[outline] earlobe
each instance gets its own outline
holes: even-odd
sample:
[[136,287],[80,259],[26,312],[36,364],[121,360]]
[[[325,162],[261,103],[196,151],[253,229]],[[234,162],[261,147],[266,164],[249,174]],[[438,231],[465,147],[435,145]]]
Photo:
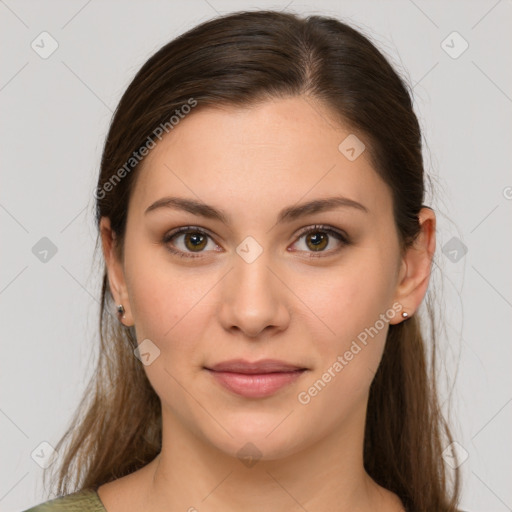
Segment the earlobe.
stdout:
[[107,217],[102,217],[100,221],[100,226],[99,228],[101,236],[103,253],[105,261],[110,290],[112,294],[116,309],[116,312],[120,322],[127,326],[134,325],[131,314],[131,310],[125,281],[123,265],[119,260],[116,249],[116,234],[111,228],[110,219]]
[[429,208],[422,208],[418,216],[420,227],[420,231],[417,237],[411,246],[407,248],[402,260],[402,264],[397,282],[397,286],[394,300],[402,305],[403,311],[407,313],[407,317],[399,316],[396,321],[391,323],[397,323],[407,318],[410,318],[418,308],[424,297],[428,287],[435,248],[436,241],[435,240],[436,220],[434,211]]

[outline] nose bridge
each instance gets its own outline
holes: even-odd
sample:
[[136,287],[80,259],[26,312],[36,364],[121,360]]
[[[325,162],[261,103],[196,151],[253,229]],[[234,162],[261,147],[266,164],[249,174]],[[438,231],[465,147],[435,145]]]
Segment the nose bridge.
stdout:
[[273,298],[273,293],[271,280],[272,274],[269,269],[270,262],[267,254],[263,254],[253,261],[249,262],[239,257],[235,258],[235,267],[232,273],[237,288],[242,292],[238,300],[250,298],[251,293],[253,295],[259,294],[261,299],[269,300]]
[[221,321],[226,329],[238,328],[249,336],[255,336],[266,328],[271,326],[280,330],[286,327],[289,317],[285,298],[279,281],[269,268],[271,264],[269,254],[263,251],[254,258],[254,251],[251,258],[244,257],[254,249],[252,246],[245,247],[246,252],[238,253],[245,248],[241,243],[234,256],[233,269],[229,274],[223,289],[223,298],[221,306]]

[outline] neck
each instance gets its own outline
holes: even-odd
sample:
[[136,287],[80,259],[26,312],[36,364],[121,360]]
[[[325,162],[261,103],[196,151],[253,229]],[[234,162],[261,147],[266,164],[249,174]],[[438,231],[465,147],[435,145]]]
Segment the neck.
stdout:
[[364,410],[358,419],[359,424],[363,420],[363,427],[335,430],[336,435],[320,439],[306,448],[291,455],[272,460],[259,459],[248,445],[242,453],[247,457],[230,456],[184,427],[169,411],[163,411],[163,433],[161,453],[147,466],[148,483],[145,499],[146,509],[157,512],[165,510],[204,511],[212,510],[258,512],[265,509],[275,512],[313,510],[360,511],[381,510],[398,511],[403,510],[397,497],[376,484],[364,471],[363,460]]

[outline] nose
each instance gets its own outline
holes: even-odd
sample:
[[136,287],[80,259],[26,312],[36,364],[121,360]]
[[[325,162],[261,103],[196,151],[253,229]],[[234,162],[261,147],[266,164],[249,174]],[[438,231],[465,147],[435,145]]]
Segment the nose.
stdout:
[[285,288],[280,280],[276,276],[277,272],[269,267],[269,263],[264,253],[255,261],[248,263],[238,256],[234,254],[234,267],[228,274],[224,280],[219,312],[220,321],[224,329],[232,332],[239,331],[251,338],[260,337],[266,330],[269,334],[273,331],[278,332],[286,329],[290,321],[290,315]]

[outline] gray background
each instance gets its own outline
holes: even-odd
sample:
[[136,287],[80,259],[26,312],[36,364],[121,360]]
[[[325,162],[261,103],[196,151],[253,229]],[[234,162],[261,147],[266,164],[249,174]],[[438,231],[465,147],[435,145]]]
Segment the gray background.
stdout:
[[[137,69],[162,45],[185,30],[218,14],[242,9],[273,8],[335,16],[359,28],[373,39],[414,86],[415,107],[424,130],[426,167],[436,183],[435,198],[427,198],[438,214],[438,239],[433,278],[443,289],[446,330],[440,342],[448,379],[443,381],[442,398],[447,407],[450,398],[455,438],[469,455],[461,467],[464,479],[462,508],[471,511],[512,511],[511,456],[512,390],[510,368],[511,357],[512,259],[512,184],[510,148],[512,137],[512,4],[511,0],[431,2],[417,0],[316,2],[238,2],[219,0],[128,2],[98,1],[0,1],[1,76],[0,80],[2,184],[0,194],[0,216],[2,255],[0,270],[0,309],[2,317],[2,348],[0,383],[0,510],[16,512],[46,499],[41,485],[43,469],[31,458],[31,453],[43,453],[60,438],[81,396],[96,353],[99,286],[98,267],[92,263],[96,233],[93,218],[93,191],[103,142],[114,107]],[[46,60],[30,46],[34,40],[39,52],[51,50],[50,41],[42,32],[47,31],[59,46]]]

